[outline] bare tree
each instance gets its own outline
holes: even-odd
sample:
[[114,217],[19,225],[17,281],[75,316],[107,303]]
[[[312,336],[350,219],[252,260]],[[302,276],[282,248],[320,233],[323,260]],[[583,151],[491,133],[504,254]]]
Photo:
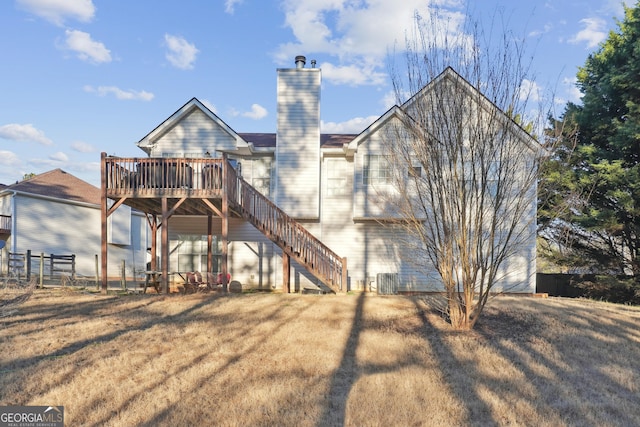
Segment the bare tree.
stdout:
[[[392,71],[394,87],[399,102],[407,93],[413,96],[399,108],[396,121],[386,127],[385,144],[394,186],[392,202],[402,220],[394,225],[403,228],[404,247],[421,269],[437,271],[444,288],[446,314],[455,329],[469,329],[474,326],[490,296],[497,291],[506,291],[505,283],[515,286],[508,278],[523,257],[535,257],[535,235],[536,187],[539,157],[545,152],[525,128],[537,124],[537,120],[527,115],[527,99],[537,87],[529,81],[522,63],[524,52],[521,45],[513,35],[506,32],[497,40],[479,31],[478,26],[468,21],[463,28],[450,28],[451,21],[437,12],[427,21],[416,15],[414,33],[407,43],[406,73]],[[529,280],[536,271],[524,271],[525,280]],[[531,123],[522,127],[523,116]]]

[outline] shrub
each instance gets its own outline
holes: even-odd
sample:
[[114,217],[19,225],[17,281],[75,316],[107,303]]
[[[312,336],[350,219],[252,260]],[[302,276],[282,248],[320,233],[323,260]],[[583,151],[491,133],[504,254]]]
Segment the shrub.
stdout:
[[635,278],[610,276],[608,275],[597,275],[593,280],[575,281],[571,285],[583,291],[583,296],[593,299],[616,303],[636,305],[640,305],[640,282]]

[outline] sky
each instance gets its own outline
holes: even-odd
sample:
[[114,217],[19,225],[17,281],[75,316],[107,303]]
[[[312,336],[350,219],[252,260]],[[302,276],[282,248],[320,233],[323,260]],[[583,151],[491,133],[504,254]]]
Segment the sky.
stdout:
[[59,168],[99,187],[100,152],[123,157],[146,156],[135,144],[193,97],[197,97],[236,132],[276,132],[276,69],[293,67],[296,54],[315,60],[322,70],[321,129],[323,133],[359,133],[395,103],[389,65],[389,51],[401,53],[407,31],[412,27],[415,12],[428,17],[430,8],[445,10],[452,26],[461,28],[465,20],[489,23],[491,18],[499,15],[509,31],[521,35],[532,58],[531,69],[536,78],[529,83],[536,97],[552,96],[560,114],[567,101],[580,102],[580,94],[575,85],[576,72],[623,17],[622,1],[614,0],[207,0],[2,0],[0,4],[0,183],[10,184],[22,179],[25,174],[37,174]]

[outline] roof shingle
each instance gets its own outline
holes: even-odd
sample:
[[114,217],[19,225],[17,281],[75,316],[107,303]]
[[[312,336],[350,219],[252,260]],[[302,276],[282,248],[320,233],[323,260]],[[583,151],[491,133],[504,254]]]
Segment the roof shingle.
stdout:
[[17,191],[25,193],[45,196],[86,203],[100,205],[101,201],[100,189],[58,168],[35,176],[35,177],[7,186],[4,190],[9,191]]

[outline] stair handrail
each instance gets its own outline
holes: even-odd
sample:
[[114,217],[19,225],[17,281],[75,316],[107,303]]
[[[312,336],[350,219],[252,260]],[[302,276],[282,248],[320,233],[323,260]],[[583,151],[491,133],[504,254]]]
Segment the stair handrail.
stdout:
[[235,169],[227,162],[226,170],[229,174],[227,180],[227,190],[230,203],[237,209],[244,219],[250,222],[266,236],[328,286],[337,292],[345,289],[346,265],[346,259],[339,256],[298,222],[238,175]]

